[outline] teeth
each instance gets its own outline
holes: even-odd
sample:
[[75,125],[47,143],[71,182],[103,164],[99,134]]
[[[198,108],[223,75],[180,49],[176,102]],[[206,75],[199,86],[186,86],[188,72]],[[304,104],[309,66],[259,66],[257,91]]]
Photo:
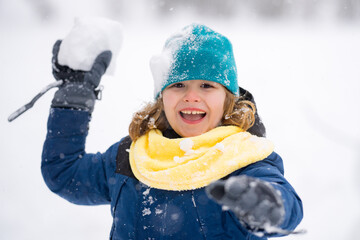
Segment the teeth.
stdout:
[[180,111],[184,114],[195,114],[193,115],[198,114],[205,114],[205,112],[203,111],[192,111],[182,110],[184,111]]

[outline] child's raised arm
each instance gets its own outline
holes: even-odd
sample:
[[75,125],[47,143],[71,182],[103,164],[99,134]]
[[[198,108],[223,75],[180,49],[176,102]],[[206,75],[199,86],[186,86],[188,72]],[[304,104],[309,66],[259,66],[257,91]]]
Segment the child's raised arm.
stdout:
[[78,204],[104,204],[110,202],[108,183],[110,177],[107,173],[109,166],[105,160],[108,154],[116,154],[117,150],[116,144],[112,147],[104,154],[85,154],[85,144],[91,112],[93,111],[97,93],[96,89],[100,82],[102,76],[106,70],[110,62],[112,55],[110,51],[102,52],[96,59],[90,71],[86,71],[74,70],[68,67],[59,64],[57,58],[60,49],[61,41],[57,41],[54,46],[53,51],[53,74],[56,80],[64,82],[56,93],[52,102],[52,107],[48,122],[48,133],[44,144],[42,158],[42,171],[44,179],[48,187],[54,192],[63,197],[71,202]]

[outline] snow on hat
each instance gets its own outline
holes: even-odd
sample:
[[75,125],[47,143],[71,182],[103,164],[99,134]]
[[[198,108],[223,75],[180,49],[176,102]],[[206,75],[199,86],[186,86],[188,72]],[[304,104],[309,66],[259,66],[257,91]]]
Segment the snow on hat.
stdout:
[[188,80],[206,80],[220,83],[236,96],[240,94],[237,79],[237,72],[231,44],[229,40],[224,36],[203,25],[193,24],[184,28],[179,32],[171,36],[166,42],[163,50],[161,54],[152,57],[150,61],[150,65],[154,80],[154,96],[156,99],[164,89],[171,84]]

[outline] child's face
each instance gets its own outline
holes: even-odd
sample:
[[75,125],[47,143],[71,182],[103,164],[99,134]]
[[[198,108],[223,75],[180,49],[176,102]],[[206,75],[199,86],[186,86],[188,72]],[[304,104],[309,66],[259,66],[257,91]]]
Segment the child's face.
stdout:
[[163,97],[164,111],[167,119],[172,128],[182,137],[190,137],[202,134],[214,128],[219,125],[223,115],[224,109],[224,104],[226,96],[226,90],[222,85],[211,81],[199,80],[189,80],[183,82],[172,84],[163,91]]

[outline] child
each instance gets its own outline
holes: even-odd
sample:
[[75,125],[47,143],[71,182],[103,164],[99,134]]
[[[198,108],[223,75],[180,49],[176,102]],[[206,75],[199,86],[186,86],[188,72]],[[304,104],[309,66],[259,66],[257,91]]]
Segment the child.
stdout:
[[113,145],[104,153],[89,154],[84,151],[90,118],[98,92],[96,89],[111,59],[111,51],[105,51],[97,57],[90,72],[76,71],[58,64],[57,57],[61,41],[56,42],[53,51],[53,73],[56,79],[66,81],[55,94],[48,122],[48,131],[42,154],[42,172],[46,183],[53,192],[73,203],[84,205],[111,204],[113,224],[109,239],[260,239],[287,234],[297,226],[302,218],[302,202],[284,177],[282,159],[274,152],[272,143],[263,137],[266,131],[255,110],[255,104],[250,93],[238,87],[236,68],[231,44],[227,38],[205,26],[192,24],[167,40],[162,54],[153,58],[151,62],[155,83],[155,101],[135,114],[129,128],[129,135]]

